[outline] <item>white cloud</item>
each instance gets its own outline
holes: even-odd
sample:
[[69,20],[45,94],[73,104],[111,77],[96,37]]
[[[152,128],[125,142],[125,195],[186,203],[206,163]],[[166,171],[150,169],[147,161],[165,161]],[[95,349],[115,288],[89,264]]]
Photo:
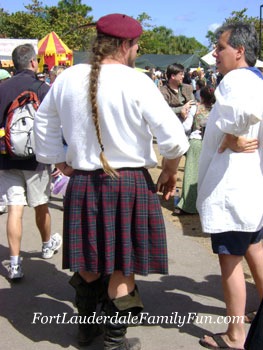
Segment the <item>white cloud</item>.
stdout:
[[210,25],[209,24],[208,30],[214,32],[217,28],[221,26],[222,25],[218,23],[214,23]]

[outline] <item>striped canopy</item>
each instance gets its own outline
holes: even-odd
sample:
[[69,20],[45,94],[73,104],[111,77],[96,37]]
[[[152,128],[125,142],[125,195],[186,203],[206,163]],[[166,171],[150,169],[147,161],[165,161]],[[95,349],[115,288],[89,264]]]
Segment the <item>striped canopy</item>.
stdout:
[[47,56],[57,54],[72,54],[72,50],[70,50],[67,46],[59,37],[55,32],[51,32],[38,42],[38,55],[43,55]]

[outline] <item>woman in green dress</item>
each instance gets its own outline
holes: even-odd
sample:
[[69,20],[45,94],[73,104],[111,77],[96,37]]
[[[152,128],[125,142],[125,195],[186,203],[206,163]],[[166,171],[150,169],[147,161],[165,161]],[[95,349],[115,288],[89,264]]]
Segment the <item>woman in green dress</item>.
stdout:
[[215,101],[214,93],[214,89],[208,86],[204,86],[200,91],[201,102],[198,104],[196,113],[194,117],[193,126],[193,131],[189,138],[190,147],[187,152],[184,172],[184,176],[182,188],[182,194],[179,202],[175,208],[173,214],[174,215],[196,214],[197,212],[196,206],[197,190],[198,170],[199,158],[201,150],[202,144],[202,140],[207,120],[210,112]]

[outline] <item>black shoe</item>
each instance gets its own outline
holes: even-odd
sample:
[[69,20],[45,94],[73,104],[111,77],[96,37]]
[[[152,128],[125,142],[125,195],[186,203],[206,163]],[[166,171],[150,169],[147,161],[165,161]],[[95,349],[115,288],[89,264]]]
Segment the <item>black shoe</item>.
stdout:
[[104,330],[102,326],[101,325],[93,324],[89,324],[85,325],[81,325],[79,326],[78,335],[78,342],[80,346],[86,346],[92,343],[94,339],[104,333]]
[[185,211],[179,208],[175,208],[172,214],[174,216],[190,215],[194,215],[191,213],[185,212]]

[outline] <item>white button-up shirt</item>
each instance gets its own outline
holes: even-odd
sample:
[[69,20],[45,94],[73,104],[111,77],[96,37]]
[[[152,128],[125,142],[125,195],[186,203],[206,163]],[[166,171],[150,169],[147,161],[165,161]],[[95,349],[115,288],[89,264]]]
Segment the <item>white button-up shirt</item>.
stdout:
[[[253,72],[247,69],[237,69],[228,73],[221,82],[215,93],[216,102],[208,118],[199,164],[199,173],[197,207],[200,215],[203,231],[209,233],[216,233],[234,231],[255,232],[261,229],[263,225],[263,124],[262,120],[263,112],[263,81]],[[260,143],[259,149],[252,153],[236,153],[227,148],[222,154],[218,153],[218,149],[226,132],[237,136],[242,135],[248,138],[258,138]]]

